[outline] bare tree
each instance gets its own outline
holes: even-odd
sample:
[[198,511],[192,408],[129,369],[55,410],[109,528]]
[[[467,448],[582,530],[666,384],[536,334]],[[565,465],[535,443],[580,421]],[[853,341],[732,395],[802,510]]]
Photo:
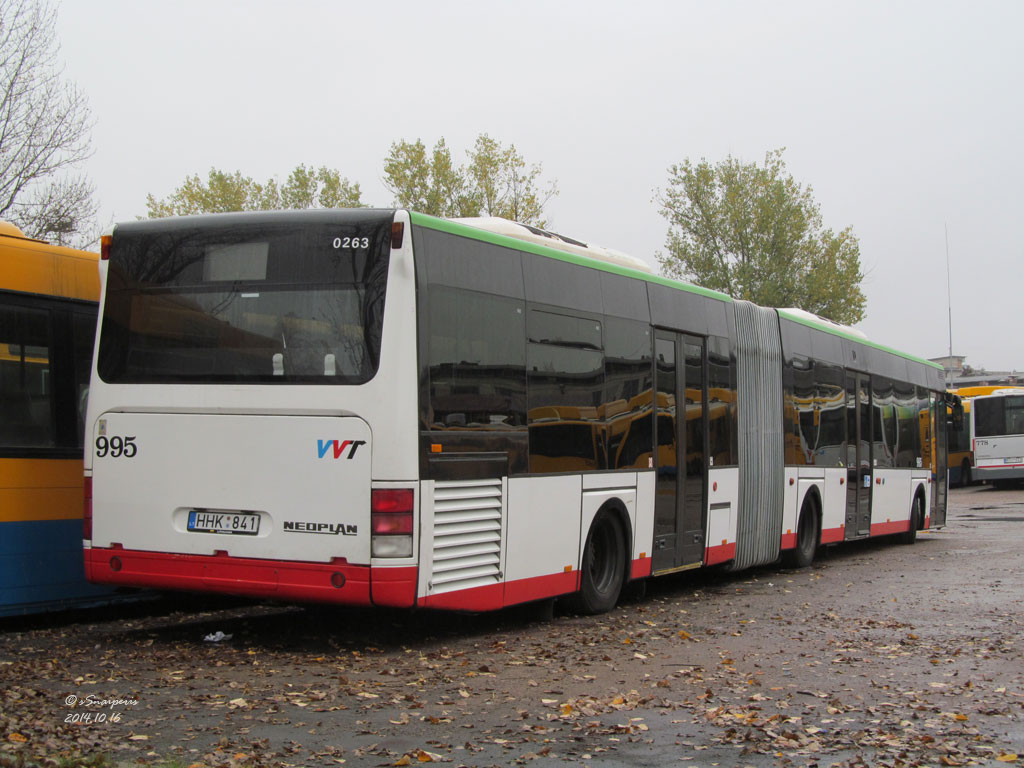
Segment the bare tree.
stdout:
[[0,0],[0,217],[16,223],[27,235],[66,244],[88,241],[96,210],[91,183],[84,176],[72,174],[73,169],[91,155],[91,114],[85,97],[73,84],[65,80],[58,59],[59,45],[55,39],[56,10],[43,0]]

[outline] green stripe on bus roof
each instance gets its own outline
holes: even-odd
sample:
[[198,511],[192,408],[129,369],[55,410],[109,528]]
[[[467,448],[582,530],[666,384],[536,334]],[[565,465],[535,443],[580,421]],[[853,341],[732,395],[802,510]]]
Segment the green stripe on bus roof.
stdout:
[[805,317],[788,312],[784,309],[777,309],[780,315],[789,320],[815,329],[824,331],[851,341],[866,345],[920,364],[940,370],[944,370],[941,365],[935,363],[858,336],[845,332],[840,329],[832,327],[825,323],[815,321]]
[[410,217],[413,224],[444,232],[567,262],[624,276],[639,279],[726,302],[731,302],[732,298],[725,294],[698,286],[674,280],[592,257],[588,257],[466,225],[420,213],[409,211]]
[[[594,258],[583,256],[481,229],[457,222],[416,212],[409,211],[412,223],[432,229],[522,251],[649,282],[727,302],[734,301],[727,294]],[[940,365],[918,357],[842,331],[825,323],[821,323],[777,309],[780,315],[790,320],[855,342],[860,343],[939,370],[943,370]]]

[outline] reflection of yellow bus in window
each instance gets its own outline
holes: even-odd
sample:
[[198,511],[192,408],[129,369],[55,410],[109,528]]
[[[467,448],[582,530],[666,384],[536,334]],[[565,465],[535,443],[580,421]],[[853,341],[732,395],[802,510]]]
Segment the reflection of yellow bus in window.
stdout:
[[602,468],[604,449],[602,438],[604,424],[598,420],[598,408],[574,406],[542,406],[528,411],[530,443],[530,471],[543,473],[590,471]]
[[82,436],[99,296],[98,255],[60,247],[24,237],[16,227],[0,221],[0,409],[0,582],[3,586],[0,616],[104,602],[112,592],[85,582],[82,549],[83,486]]
[[[842,467],[845,459],[847,405],[844,391],[837,388],[832,396],[793,397],[786,410],[795,409],[800,431],[796,434],[786,434],[788,453],[792,464]],[[787,425],[795,420],[787,413]]]

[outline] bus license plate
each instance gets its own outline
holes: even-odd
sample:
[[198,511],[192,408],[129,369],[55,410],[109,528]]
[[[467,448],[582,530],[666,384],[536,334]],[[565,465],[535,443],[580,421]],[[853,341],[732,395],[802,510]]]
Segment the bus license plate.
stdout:
[[1024,459],[1021,457],[1009,457],[1004,459],[1004,464],[1019,464],[1024,463]]
[[259,515],[250,513],[229,513],[194,510],[189,512],[187,530],[193,532],[248,535],[257,535],[259,530]]

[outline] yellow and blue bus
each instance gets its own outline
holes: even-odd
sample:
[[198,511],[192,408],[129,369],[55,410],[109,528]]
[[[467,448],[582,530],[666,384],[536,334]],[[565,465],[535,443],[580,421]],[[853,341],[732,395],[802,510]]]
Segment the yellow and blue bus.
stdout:
[[82,559],[83,473],[83,430],[100,286],[97,266],[98,254],[59,247],[25,237],[17,227],[0,221],[0,381],[0,616],[87,605],[107,600],[112,591],[86,582]]

